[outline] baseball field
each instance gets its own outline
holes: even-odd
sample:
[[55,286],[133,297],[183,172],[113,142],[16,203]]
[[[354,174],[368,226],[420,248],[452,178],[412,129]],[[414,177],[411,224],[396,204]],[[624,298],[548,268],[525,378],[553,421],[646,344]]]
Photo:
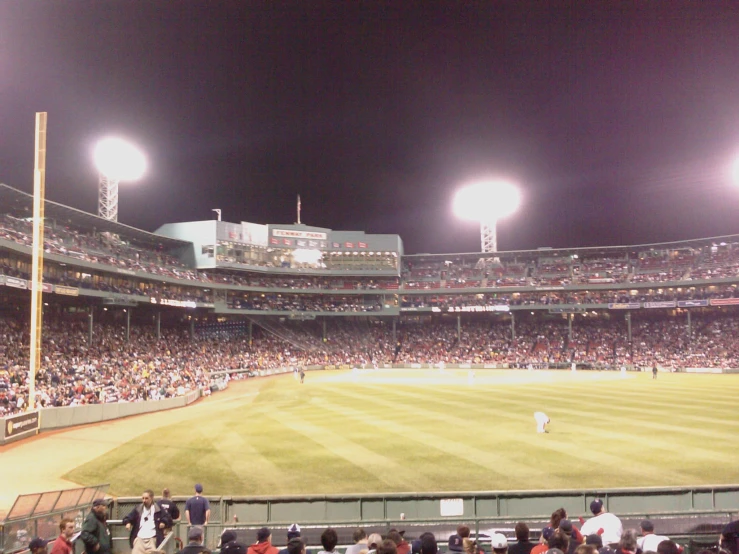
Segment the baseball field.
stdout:
[[[425,370],[310,371],[303,386],[290,375],[232,382],[228,390],[185,408],[46,434],[5,448],[0,460],[0,471],[8,478],[0,502],[7,505],[15,494],[85,484],[111,483],[111,495],[138,495],[144,488],[160,489],[167,485],[175,495],[190,493],[195,482],[203,483],[206,494],[253,495],[318,494],[360,492],[605,488],[738,483],[739,479],[739,409],[739,375],[660,374],[656,381],[647,373],[515,371],[477,370],[474,375],[466,370]],[[537,434],[533,412],[544,411],[551,419],[548,434]]]

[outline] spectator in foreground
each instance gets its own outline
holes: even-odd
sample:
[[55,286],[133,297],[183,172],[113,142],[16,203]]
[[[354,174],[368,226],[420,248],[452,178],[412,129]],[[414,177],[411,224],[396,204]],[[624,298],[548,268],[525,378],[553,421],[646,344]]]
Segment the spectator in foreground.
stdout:
[[666,540],[668,541],[663,541],[658,545],[657,550],[657,554],[682,554],[682,550],[676,543],[671,540]]
[[220,548],[221,554],[247,554],[247,547],[242,543],[238,542],[236,533],[232,530],[227,530],[222,533],[220,540]]
[[382,543],[382,537],[377,533],[371,533],[368,538],[368,554],[375,554],[377,550]]
[[287,544],[286,550],[288,554],[306,554],[305,545],[303,541],[300,537],[294,537],[289,540]]
[[366,532],[363,528],[358,528],[353,532],[352,537],[354,544],[350,546],[346,549],[346,554],[360,554],[361,551],[368,549],[368,540]]
[[28,547],[31,554],[46,554],[48,541],[37,537],[32,539]]
[[[613,514],[606,511],[603,502],[599,499],[595,499],[590,503],[590,508],[594,516],[584,523],[581,530],[582,535],[586,536],[592,534],[601,534],[604,545],[610,546],[614,548],[618,546],[623,532],[623,527],[619,518]],[[602,529],[602,533],[597,532]]]
[[107,521],[107,501],[101,497],[93,501],[92,509],[84,521],[80,537],[85,546],[85,550],[87,554],[111,554],[112,542],[110,530]]
[[434,534],[427,532],[422,534],[419,538],[421,542],[420,550],[421,554],[438,554],[438,547]]
[[395,543],[397,552],[399,554],[411,554],[411,545],[406,541],[401,533],[395,529],[391,529],[388,533],[386,538],[393,541]]
[[651,552],[656,552],[659,544],[665,540],[670,540],[669,537],[657,535],[654,532],[654,526],[652,522],[648,520],[643,520],[640,524],[641,532],[643,536],[638,539],[637,542],[638,547],[644,552],[650,551]]
[[616,553],[619,554],[641,554],[641,551],[638,546],[637,541],[637,535],[635,530],[625,530],[622,534]]
[[172,521],[168,511],[162,508],[158,504],[154,503],[152,490],[148,489],[142,493],[142,503],[138,504],[131,512],[124,517],[122,521],[130,532],[129,541],[133,554],[147,554],[155,552],[164,539],[164,529],[172,527]]
[[508,554],[530,554],[535,545],[534,543],[530,542],[530,531],[528,525],[524,522],[518,522],[515,527],[516,543],[508,546]]
[[575,554],[598,554],[598,550],[594,545],[586,544],[580,544],[575,550]]
[[192,526],[188,532],[188,545],[178,552],[177,554],[210,554],[209,550],[203,546],[204,534],[203,528],[199,526]]
[[208,499],[202,496],[203,486],[199,483],[195,485],[195,495],[186,501],[185,513],[188,525],[207,525],[210,517],[210,508]]
[[567,537],[569,542],[569,548],[566,554],[574,554],[575,549],[578,547],[581,541],[577,541],[573,535],[573,526],[570,520],[566,519],[562,519],[559,524],[559,530],[564,533]]
[[378,546],[377,550],[377,554],[397,554],[397,550],[395,542],[391,540],[387,539],[382,542],[382,544]]
[[508,550],[508,542],[506,537],[501,533],[494,533],[491,538],[491,547],[494,554],[506,554]]
[[554,534],[554,529],[548,526],[543,528],[541,533],[540,540],[539,544],[533,547],[530,554],[544,554],[550,548],[548,542]]
[[569,537],[564,533],[560,530],[556,530],[548,540],[547,543],[550,551],[553,549],[557,549],[561,551],[565,554],[569,551]]
[[54,542],[50,554],[73,554],[74,550],[71,540],[75,533],[75,525],[73,520],[68,518],[63,518],[59,524],[60,534]]
[[[157,503],[160,507],[167,511],[173,523],[180,520],[180,512],[175,502],[171,498],[170,490],[168,488],[164,488],[162,492],[162,498]],[[167,529],[168,531],[171,527]]]
[[262,527],[257,532],[257,542],[249,546],[247,553],[250,554],[278,554],[278,549],[271,544],[271,531],[266,527]]
[[336,546],[338,542],[338,537],[336,531],[332,528],[328,527],[321,535],[321,543],[324,549],[318,553],[320,554],[333,554]]
[[[287,533],[287,542],[288,546],[292,539],[299,538],[301,537],[301,531],[300,527],[296,522],[288,528]],[[289,554],[287,545],[284,549],[279,550],[279,554]],[[302,543],[302,544],[304,548],[304,543]]]
[[723,529],[719,539],[719,545],[728,551],[732,554],[739,554],[739,520],[735,520],[727,524]]

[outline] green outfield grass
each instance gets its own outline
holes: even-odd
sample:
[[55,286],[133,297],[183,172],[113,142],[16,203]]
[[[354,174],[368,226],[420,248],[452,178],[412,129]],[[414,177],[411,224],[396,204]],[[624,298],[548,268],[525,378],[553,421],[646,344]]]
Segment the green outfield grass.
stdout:
[[[442,373],[428,370],[361,372],[311,372],[302,386],[289,375],[262,381],[258,388],[253,381],[232,384],[231,394],[243,391],[243,396],[221,402],[208,419],[189,421],[152,431],[71,472],[64,477],[81,484],[111,483],[111,494],[136,496],[143,488],[169,486],[175,494],[189,494],[195,482],[203,482],[207,494],[250,495],[321,494],[359,492],[546,489],[633,487],[739,483],[739,409],[739,375],[662,374],[655,382],[645,373],[626,377],[606,372],[577,372],[477,371],[472,384],[466,371]],[[552,420],[549,435],[536,434],[533,411],[545,411]],[[217,394],[204,402],[218,402]]]

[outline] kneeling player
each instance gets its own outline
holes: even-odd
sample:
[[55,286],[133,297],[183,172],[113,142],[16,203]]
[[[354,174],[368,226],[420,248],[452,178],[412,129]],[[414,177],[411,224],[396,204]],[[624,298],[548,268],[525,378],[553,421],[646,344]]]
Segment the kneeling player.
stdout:
[[545,413],[541,412],[535,412],[534,417],[536,421],[537,427],[537,433],[546,433],[546,425],[550,423],[550,419]]

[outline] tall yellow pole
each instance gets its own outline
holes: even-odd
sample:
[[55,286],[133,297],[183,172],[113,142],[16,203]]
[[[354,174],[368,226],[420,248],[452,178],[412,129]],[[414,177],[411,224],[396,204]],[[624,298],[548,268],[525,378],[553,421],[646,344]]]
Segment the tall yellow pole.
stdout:
[[33,211],[33,235],[32,260],[30,346],[29,389],[29,394],[27,410],[35,410],[35,379],[40,367],[41,353],[43,304],[42,293],[43,271],[44,231],[45,166],[46,160],[46,146],[47,112],[36,112],[35,139],[35,153]]

